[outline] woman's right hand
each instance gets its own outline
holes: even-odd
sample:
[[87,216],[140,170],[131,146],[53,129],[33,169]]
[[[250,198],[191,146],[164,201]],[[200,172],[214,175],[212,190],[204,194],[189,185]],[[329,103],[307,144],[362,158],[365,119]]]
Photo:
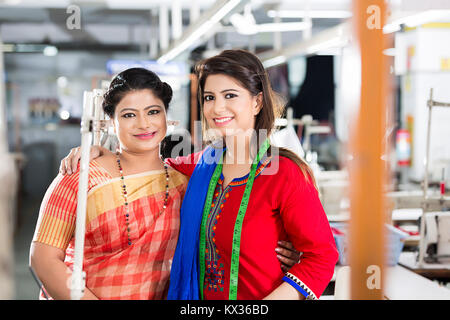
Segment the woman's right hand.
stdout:
[[[69,155],[62,159],[60,164],[59,173],[63,175],[67,174],[70,175],[77,171],[78,162],[81,157],[81,147],[71,148]],[[106,152],[110,150],[99,146],[91,146],[90,151],[90,161],[101,156]]]

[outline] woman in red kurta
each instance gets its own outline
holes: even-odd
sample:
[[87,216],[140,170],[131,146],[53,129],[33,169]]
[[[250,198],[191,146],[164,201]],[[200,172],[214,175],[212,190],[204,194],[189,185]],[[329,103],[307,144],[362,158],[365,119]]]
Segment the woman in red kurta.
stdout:
[[[263,299],[285,280],[301,291],[303,295],[310,299],[316,299],[323,292],[332,276],[337,255],[327,218],[324,212],[314,185],[306,179],[295,163],[282,155],[278,160],[267,158],[259,164],[243,225],[240,250],[238,291],[237,299]],[[204,299],[228,299],[230,272],[230,261],[233,230],[248,175],[235,179],[224,188],[222,175],[215,190],[211,210],[207,222],[205,262],[205,280],[203,284]],[[302,254],[300,263],[292,267],[288,273],[284,274],[274,253],[279,239],[290,240]],[[171,167],[188,176],[192,174],[201,152],[185,157],[167,160]],[[276,175],[269,173],[274,167],[278,167]]]
[[[194,155],[169,161],[170,165],[182,173],[191,176],[181,211],[182,219],[188,217],[190,224],[182,223],[179,241],[173,261],[170,281],[169,298],[178,299],[196,298],[196,290],[200,290],[200,298],[209,299],[318,299],[331,279],[338,256],[330,226],[320,202],[312,171],[306,163],[288,150],[271,146],[269,137],[273,130],[275,120],[282,106],[278,103],[262,63],[255,55],[243,50],[226,50],[197,64],[198,88],[205,138],[215,141],[213,145]],[[302,253],[301,260],[286,273],[280,269],[273,254],[279,239],[290,240],[296,249]],[[198,239],[198,254],[182,243],[191,243],[193,237]],[[199,237],[196,226],[198,215],[202,216]],[[199,264],[199,274],[189,266],[196,265],[196,258]],[[189,278],[185,276],[185,272],[195,275]],[[220,140],[226,148],[219,148]]]

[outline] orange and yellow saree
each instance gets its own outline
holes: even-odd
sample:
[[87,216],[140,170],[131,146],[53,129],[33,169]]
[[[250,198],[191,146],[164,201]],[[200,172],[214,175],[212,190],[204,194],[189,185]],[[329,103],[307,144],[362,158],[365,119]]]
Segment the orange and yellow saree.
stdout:
[[[86,273],[86,286],[100,299],[166,299],[171,264],[178,238],[180,209],[188,178],[169,167],[169,194],[167,208],[162,211],[166,188],[166,179],[164,170],[155,170],[124,177],[128,194],[131,245],[128,244],[128,235],[125,217],[125,207],[120,178],[114,178],[94,160],[90,164],[87,204],[86,230],[83,268]],[[73,264],[74,236],[79,172],[69,176],[58,175],[48,189],[41,205],[38,222],[33,240],[62,249],[66,252],[65,263],[70,269]]]

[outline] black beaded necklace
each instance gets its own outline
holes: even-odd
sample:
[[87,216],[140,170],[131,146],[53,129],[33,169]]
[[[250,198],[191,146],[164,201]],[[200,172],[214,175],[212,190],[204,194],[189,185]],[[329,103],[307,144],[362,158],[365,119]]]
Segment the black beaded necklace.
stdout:
[[[125,183],[125,181],[123,173],[123,169],[121,165],[120,157],[120,153],[118,151],[116,152],[118,168],[119,169],[122,186],[122,192],[124,200],[125,206],[125,219],[127,231],[128,239],[128,245],[132,245],[130,233],[131,231],[129,224],[129,205],[127,191]],[[160,216],[165,210],[167,206],[169,193],[169,175],[167,165],[163,162],[164,166],[166,179],[166,189],[164,202],[163,209],[161,210],[156,218]]]

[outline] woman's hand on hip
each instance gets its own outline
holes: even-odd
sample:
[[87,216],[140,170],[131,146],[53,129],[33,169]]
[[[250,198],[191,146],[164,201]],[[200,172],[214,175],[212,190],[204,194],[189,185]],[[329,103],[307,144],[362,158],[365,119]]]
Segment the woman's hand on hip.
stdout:
[[291,242],[285,241],[278,241],[278,247],[274,250],[276,251],[278,260],[281,262],[281,268],[284,272],[288,272],[291,267],[292,267],[300,261],[300,257],[302,253],[296,250]]

